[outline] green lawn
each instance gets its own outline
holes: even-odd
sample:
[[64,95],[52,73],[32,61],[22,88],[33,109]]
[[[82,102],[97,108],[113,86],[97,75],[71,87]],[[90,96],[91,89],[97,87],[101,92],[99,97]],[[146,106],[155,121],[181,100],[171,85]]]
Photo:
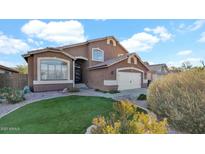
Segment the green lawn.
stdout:
[[107,115],[112,109],[113,101],[114,100],[100,97],[76,96],[68,96],[46,100],[41,101],[30,104],[23,107],[15,111],[0,119],[0,133],[85,133],[87,127],[91,126],[92,119],[98,115]]

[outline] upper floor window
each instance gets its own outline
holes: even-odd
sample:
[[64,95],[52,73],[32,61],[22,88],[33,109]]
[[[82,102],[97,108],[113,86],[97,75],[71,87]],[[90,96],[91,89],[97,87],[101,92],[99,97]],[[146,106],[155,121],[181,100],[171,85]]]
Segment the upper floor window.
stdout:
[[98,48],[93,48],[92,51],[92,60],[95,61],[102,61],[100,62],[104,61],[104,51]]
[[40,79],[43,80],[67,80],[68,78],[68,66],[66,62],[60,60],[50,59],[42,59],[44,60],[40,60]]

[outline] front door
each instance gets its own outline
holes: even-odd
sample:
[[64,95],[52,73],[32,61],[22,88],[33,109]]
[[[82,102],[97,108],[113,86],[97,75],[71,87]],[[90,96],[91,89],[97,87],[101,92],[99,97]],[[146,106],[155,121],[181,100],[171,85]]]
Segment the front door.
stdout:
[[81,64],[80,63],[76,63],[75,66],[75,83],[82,83],[82,77]]

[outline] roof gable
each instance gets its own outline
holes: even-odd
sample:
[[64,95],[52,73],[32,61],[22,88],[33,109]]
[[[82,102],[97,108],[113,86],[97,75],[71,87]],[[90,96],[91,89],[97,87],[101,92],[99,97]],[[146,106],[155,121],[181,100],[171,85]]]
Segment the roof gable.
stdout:
[[97,64],[93,66],[89,67],[89,69],[95,69],[107,67],[111,66],[122,61],[127,59],[131,56],[136,56],[136,57],[142,64],[144,66],[149,70],[150,70],[149,67],[147,67],[136,53],[129,53],[131,54],[127,54],[117,57],[113,58],[101,63]]
[[15,69],[11,68],[1,65],[0,64],[0,69],[1,69],[12,72],[19,73],[19,71]]
[[148,66],[152,72],[163,73],[164,73],[163,69],[165,69],[168,73],[169,71],[169,70],[166,64],[153,64],[155,65],[150,65]]
[[119,42],[114,36],[107,36],[109,37],[105,37],[96,39],[88,40],[89,41],[74,44],[68,45],[57,47],[49,47],[41,49],[30,51],[26,54],[22,55],[24,58],[29,56],[33,54],[42,53],[40,52],[50,51],[57,52],[57,51],[61,52],[65,49],[74,47],[79,46],[86,45],[90,43],[104,40],[110,38],[114,39],[121,48],[123,48],[124,51],[128,53],[128,52]]

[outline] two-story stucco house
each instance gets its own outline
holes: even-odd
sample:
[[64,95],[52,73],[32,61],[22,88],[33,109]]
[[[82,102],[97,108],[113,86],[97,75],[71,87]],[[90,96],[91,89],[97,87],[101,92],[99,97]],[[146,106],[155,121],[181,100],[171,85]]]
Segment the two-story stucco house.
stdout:
[[81,43],[70,45],[52,48],[46,48],[29,52],[23,56],[28,64],[28,79],[29,85],[33,91],[40,91],[61,90],[65,88],[74,87],[76,84],[83,83],[87,85],[90,88],[98,89],[107,91],[110,90],[119,90],[132,89],[139,88],[147,86],[147,77],[150,72],[148,67],[143,63],[139,56],[135,53],[129,53],[113,36],[107,37],[91,40]]

